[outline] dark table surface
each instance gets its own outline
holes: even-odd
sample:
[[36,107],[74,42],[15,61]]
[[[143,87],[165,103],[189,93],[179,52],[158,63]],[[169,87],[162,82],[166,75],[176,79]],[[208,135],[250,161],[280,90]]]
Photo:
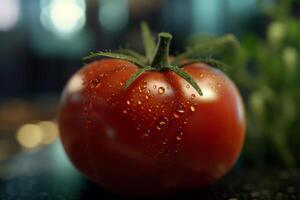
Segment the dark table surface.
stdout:
[[[48,199],[73,200],[84,199],[129,199],[131,198],[117,196],[103,190],[93,183],[89,181],[78,172],[69,162],[65,155],[59,142],[57,142],[51,145],[38,150],[23,152],[16,155],[8,160],[0,161],[0,199],[7,200],[23,199],[27,200]],[[290,171],[284,169],[272,167],[256,168],[244,167],[237,165],[228,175],[216,184],[208,188],[178,193],[173,196],[168,196],[160,197],[160,199],[225,199],[229,200],[244,199],[300,199],[300,171],[296,170]]]

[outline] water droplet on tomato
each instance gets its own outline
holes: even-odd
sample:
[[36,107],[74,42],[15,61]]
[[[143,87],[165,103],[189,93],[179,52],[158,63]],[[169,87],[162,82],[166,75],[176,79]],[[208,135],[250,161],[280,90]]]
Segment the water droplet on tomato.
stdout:
[[157,125],[156,128],[157,130],[161,130],[161,127]]
[[193,99],[197,96],[194,94],[192,94],[191,97]]
[[181,117],[175,112],[173,112],[174,119],[175,117],[177,119]]
[[165,88],[163,87],[159,87],[158,92],[160,94],[166,93],[165,92]]
[[126,101],[127,105],[130,105],[131,104],[130,100],[128,100]]
[[181,107],[177,109],[177,111],[179,114],[183,114],[185,112],[183,108]]
[[127,114],[127,111],[125,110],[122,111],[124,112],[122,113]]
[[148,101],[149,97],[148,94],[147,96],[146,94],[145,99],[147,99]]
[[190,85],[188,84],[187,83],[186,88],[190,88]]
[[156,89],[158,87],[155,85],[153,85],[153,88]]
[[177,141],[182,140],[183,132],[182,131],[178,131],[176,134],[176,139],[179,140]]
[[[89,81],[90,83],[90,87],[91,89],[96,87],[100,82],[98,79],[93,79]],[[98,87],[99,87],[99,86],[98,85]]]
[[143,136],[145,137],[149,137],[149,134],[148,133],[144,133]]
[[148,112],[152,112],[152,108],[151,110],[149,107]]
[[139,100],[138,103],[140,106],[142,103],[142,101]]
[[194,112],[196,111],[196,107],[193,105],[191,105],[190,108],[191,111]]

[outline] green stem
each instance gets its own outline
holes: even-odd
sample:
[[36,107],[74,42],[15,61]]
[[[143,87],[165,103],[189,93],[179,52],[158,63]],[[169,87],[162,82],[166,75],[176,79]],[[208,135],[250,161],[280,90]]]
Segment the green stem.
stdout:
[[164,33],[164,32],[159,34],[159,38],[157,46],[155,52],[153,60],[151,64],[151,67],[159,71],[161,71],[169,67],[169,60],[168,62],[170,43],[171,43],[172,35],[168,33]]

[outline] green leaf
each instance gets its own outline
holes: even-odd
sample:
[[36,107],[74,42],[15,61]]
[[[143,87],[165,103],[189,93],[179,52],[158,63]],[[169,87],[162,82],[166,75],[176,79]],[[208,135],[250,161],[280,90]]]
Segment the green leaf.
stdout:
[[190,84],[191,84],[193,88],[197,91],[200,96],[204,96],[203,95],[202,91],[198,85],[194,80],[188,73],[176,66],[169,66],[169,68],[168,69],[174,72],[185,80]]
[[137,59],[141,62],[145,64],[146,66],[146,58],[144,56],[137,52],[129,49],[120,49],[114,52],[118,53],[125,54],[129,56],[131,56]]
[[146,58],[150,64],[153,58],[153,54],[155,50],[156,44],[149,27],[147,23],[146,22],[142,22],[141,25],[142,35],[144,48],[145,50]]
[[147,67],[141,68],[140,68],[132,75],[131,76],[126,82],[124,85],[124,89],[127,89],[136,79],[146,71],[150,71],[152,68],[148,66]]
[[227,34],[227,35],[220,37],[212,39],[213,38],[200,39],[200,42],[195,41],[196,45],[194,45],[187,49],[187,51],[183,53],[176,56],[172,63],[174,65],[178,65],[181,61],[185,59],[189,59],[195,57],[199,57],[199,55],[203,54],[212,53],[218,51],[223,48],[228,44],[232,44],[235,48],[239,48],[239,43],[236,37],[232,34]]
[[94,59],[92,58],[100,57],[100,56],[112,58],[125,60],[133,63],[141,67],[146,67],[146,65],[138,59],[132,56],[119,53],[109,52],[99,52],[93,53],[93,51],[90,55],[83,58],[85,60]]

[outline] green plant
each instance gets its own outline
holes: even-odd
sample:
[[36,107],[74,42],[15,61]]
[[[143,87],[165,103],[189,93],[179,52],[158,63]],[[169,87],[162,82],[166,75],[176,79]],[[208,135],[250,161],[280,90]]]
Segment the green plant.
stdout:
[[[241,46],[234,54],[227,52],[223,58],[224,62],[233,66],[227,72],[230,76],[244,92],[248,114],[248,135],[245,154],[252,160],[263,160],[269,156],[273,161],[280,160],[288,167],[294,167],[300,159],[299,147],[300,143],[300,125],[299,121],[300,113],[300,89],[298,88],[300,84],[299,73],[300,28],[300,19],[296,16],[292,14],[292,7],[300,1],[281,0],[274,4],[264,4],[263,1],[259,1],[266,17],[270,18],[270,22],[266,29],[266,35],[262,36],[253,33],[249,33],[242,37]],[[212,51],[213,54],[220,52],[220,47],[217,51]]]

